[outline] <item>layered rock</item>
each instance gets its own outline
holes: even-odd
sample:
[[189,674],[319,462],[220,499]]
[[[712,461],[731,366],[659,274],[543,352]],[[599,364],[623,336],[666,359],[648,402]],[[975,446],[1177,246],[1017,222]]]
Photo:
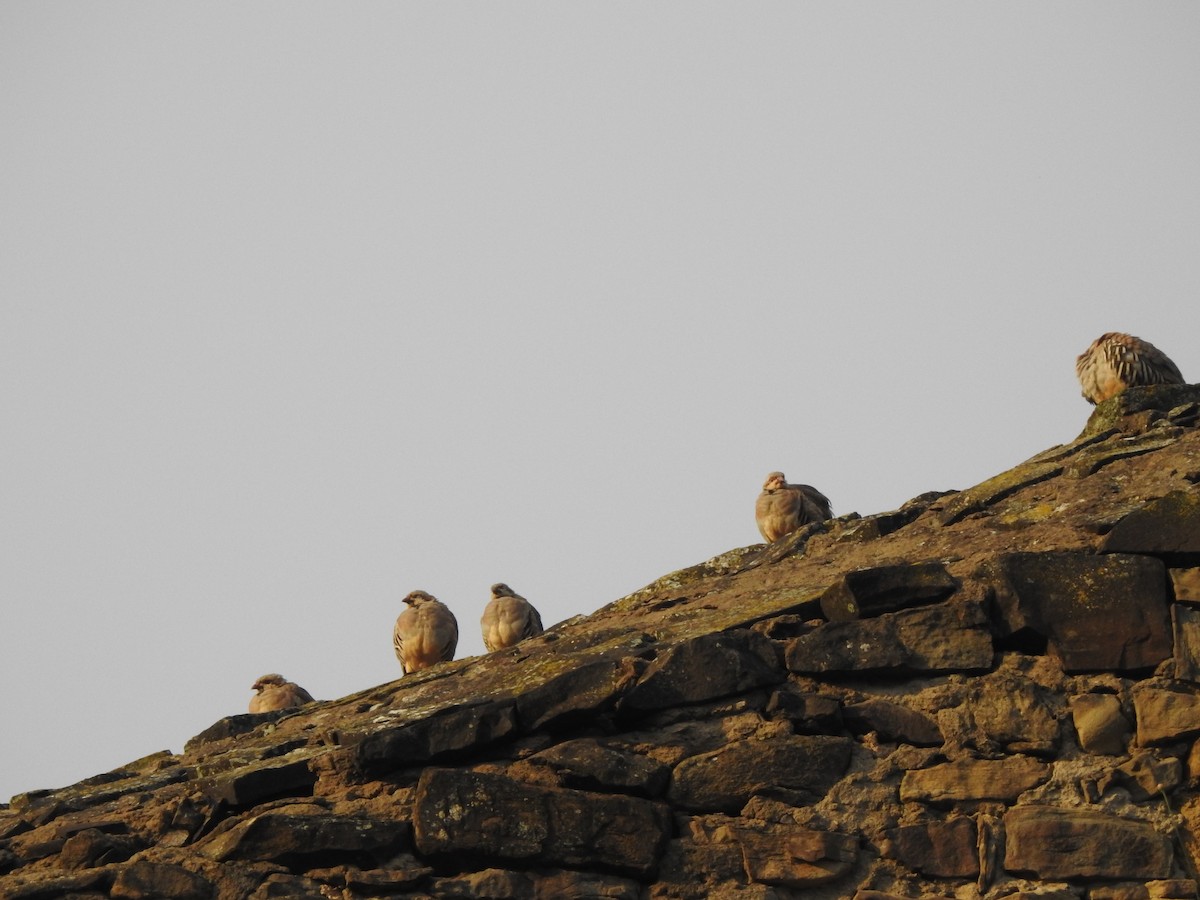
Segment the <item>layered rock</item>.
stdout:
[[896,512],[817,523],[772,544],[731,551],[500,653],[447,663],[348,697],[291,711],[228,718],[199,733],[180,754],[162,752],[68,788],[20,795],[0,811],[0,897],[17,898],[511,897],[698,898],[1171,898],[1197,896],[1200,740],[1200,433],[1195,428],[1200,390],[1137,389],[1099,406],[1083,436],[964,492],[923,495]]

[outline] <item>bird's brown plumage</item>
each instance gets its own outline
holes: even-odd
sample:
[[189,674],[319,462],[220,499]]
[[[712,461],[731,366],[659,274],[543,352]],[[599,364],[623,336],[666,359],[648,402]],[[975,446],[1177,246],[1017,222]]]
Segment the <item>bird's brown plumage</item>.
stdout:
[[783,472],[772,472],[767,477],[756,503],[756,521],[760,532],[766,541],[773,542],[811,522],[823,521],[832,517],[830,502],[821,492],[809,485],[799,484],[788,484]]
[[410,593],[403,600],[408,606],[396,620],[393,635],[394,649],[405,674],[425,669],[440,662],[453,659],[458,639],[458,628],[456,619],[448,607],[426,592],[418,590]]
[[542,634],[543,626],[539,613],[528,600],[512,591],[506,584],[498,583],[491,587],[492,597],[485,609],[480,622],[485,648],[491,652],[509,647],[526,638]]
[[1150,343],[1127,333],[1108,332],[1096,339],[1076,360],[1076,371],[1084,398],[1095,405],[1118,394],[1130,387],[1161,384],[1183,384],[1184,380],[1179,370],[1172,360]]
[[259,713],[295,707],[314,702],[314,698],[303,688],[292,682],[287,681],[278,673],[271,673],[262,676],[251,686],[256,692],[249,702],[249,713]]

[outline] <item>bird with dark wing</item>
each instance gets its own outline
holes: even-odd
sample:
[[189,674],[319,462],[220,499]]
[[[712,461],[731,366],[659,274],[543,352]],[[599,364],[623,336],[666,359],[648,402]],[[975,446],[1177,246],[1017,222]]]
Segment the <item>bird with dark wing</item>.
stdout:
[[785,475],[777,471],[768,475],[756,502],[756,521],[761,534],[766,541],[773,542],[811,522],[823,521],[832,517],[830,502],[821,492],[809,485],[787,483]]
[[1135,336],[1110,331],[1100,336],[1077,358],[1075,366],[1083,397],[1094,405],[1115,396],[1130,387],[1165,384],[1184,384],[1184,379],[1175,363],[1153,345]]

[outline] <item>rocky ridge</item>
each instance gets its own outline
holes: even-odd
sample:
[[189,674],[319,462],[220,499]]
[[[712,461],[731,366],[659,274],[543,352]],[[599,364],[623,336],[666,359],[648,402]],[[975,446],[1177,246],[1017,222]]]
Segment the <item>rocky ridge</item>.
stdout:
[[269,898],[274,897],[729,898],[1196,898],[1200,832],[1200,386],[1133,389],[1099,406],[1081,436],[966,491],[923,495],[892,512],[812,524],[773,544],[743,548],[669,575],[589,616],[576,617],[510,650],[455,661],[334,701],[286,711],[226,718],[189,741],[182,754],[159,753],[67,788],[20,795],[0,811],[0,898]]

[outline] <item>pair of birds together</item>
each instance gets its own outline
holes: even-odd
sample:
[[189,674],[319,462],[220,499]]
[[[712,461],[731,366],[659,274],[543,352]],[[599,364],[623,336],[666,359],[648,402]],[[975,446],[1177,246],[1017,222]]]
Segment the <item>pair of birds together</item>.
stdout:
[[[403,600],[407,607],[396,620],[393,635],[394,649],[405,674],[421,670],[441,662],[453,659],[459,637],[457,620],[448,607],[426,591],[418,590],[409,593]],[[510,647],[527,638],[541,634],[544,630],[540,615],[534,606],[504,583],[497,583],[491,587],[491,598],[481,618],[483,640],[488,653]],[[250,699],[249,712],[260,713],[299,706],[315,701],[305,689],[274,672],[261,677],[252,685],[255,695]]]
[[[1177,365],[1151,343],[1126,333],[1108,332],[1096,339],[1076,360],[1076,373],[1085,399],[1095,405],[1135,386],[1185,383]],[[453,658],[458,638],[457,621],[449,609],[426,591],[417,590],[403,598],[408,607],[397,619],[393,634],[394,648],[405,673],[413,672]],[[833,518],[829,499],[811,485],[789,484],[782,472],[769,473],[756,503],[756,522],[765,541],[773,542],[811,522]],[[490,652],[508,647],[543,630],[538,610],[503,583],[492,586],[492,598],[480,620],[486,649]],[[263,676],[254,683],[255,696],[250,700],[250,712],[261,712],[298,706],[314,700],[304,689],[274,673]]]

